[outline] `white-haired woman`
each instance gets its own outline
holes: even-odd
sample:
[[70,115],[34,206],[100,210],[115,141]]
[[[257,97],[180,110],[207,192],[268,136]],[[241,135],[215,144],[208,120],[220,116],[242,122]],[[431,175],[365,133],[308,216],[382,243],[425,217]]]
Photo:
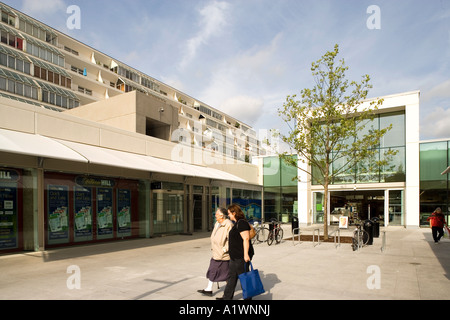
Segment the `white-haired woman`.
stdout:
[[227,281],[229,269],[229,259],[230,261],[228,236],[230,231],[233,226],[232,222],[227,217],[227,210],[224,208],[217,208],[215,216],[217,221],[211,235],[211,246],[212,256],[206,276],[209,281],[207,287],[202,290],[198,290],[199,293],[210,296],[213,294],[212,288],[214,282],[220,282]]

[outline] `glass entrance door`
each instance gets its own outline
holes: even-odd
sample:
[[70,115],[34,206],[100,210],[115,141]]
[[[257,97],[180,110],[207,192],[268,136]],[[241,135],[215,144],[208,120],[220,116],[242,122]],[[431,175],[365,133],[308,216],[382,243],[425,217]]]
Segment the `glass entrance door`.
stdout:
[[403,202],[404,196],[403,197],[404,191],[402,190],[389,190],[389,207],[388,212],[389,218],[388,216],[389,225],[394,225],[403,226],[404,224],[404,206]]

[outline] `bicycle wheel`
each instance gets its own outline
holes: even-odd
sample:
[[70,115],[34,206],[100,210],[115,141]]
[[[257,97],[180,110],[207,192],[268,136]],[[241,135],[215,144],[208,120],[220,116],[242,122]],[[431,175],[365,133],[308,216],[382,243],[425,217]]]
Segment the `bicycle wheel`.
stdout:
[[363,245],[367,245],[369,241],[369,235],[367,231],[363,230],[361,230],[360,233],[360,240],[362,244]]
[[267,242],[269,246],[273,243],[274,237],[274,231],[272,231],[274,230],[270,231],[268,237]]
[[358,247],[358,242],[356,237],[355,235],[352,239],[352,247],[353,251],[356,251]]
[[269,239],[268,238],[270,232],[268,228],[264,227],[261,227],[256,237],[258,242],[265,242]]
[[279,228],[276,233],[275,239],[276,241],[276,243],[280,243],[283,237],[283,229]]

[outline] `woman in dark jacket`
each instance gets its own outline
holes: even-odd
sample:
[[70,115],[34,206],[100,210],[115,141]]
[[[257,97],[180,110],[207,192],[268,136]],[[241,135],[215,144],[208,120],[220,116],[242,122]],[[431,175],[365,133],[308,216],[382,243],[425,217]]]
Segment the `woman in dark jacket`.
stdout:
[[250,262],[254,254],[253,247],[250,240],[250,226],[246,219],[244,214],[238,205],[233,204],[228,207],[228,214],[230,219],[235,223],[229,234],[229,252],[230,256],[229,273],[226,287],[224,291],[224,296],[221,298],[216,298],[222,300],[232,300],[233,298],[238,279],[238,275],[249,270],[249,266],[246,262]]

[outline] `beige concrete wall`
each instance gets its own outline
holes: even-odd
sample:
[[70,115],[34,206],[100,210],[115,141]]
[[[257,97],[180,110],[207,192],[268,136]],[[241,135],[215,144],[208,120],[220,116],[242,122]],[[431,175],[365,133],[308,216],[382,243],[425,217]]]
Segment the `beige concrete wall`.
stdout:
[[[236,161],[205,149],[187,146],[151,137],[141,134],[80,118],[74,108],[69,112],[60,113],[9,99],[0,97],[0,128],[41,135],[53,138],[138,154],[147,155],[169,160],[213,167],[238,176],[252,184],[259,184],[258,166]],[[133,100],[133,94],[118,96],[120,101],[128,102]],[[106,110],[106,104],[100,102],[95,104],[96,108]],[[56,168],[60,167],[54,161],[46,160]],[[146,101],[144,97],[140,107],[144,107]],[[89,117],[96,118],[95,111]]]

